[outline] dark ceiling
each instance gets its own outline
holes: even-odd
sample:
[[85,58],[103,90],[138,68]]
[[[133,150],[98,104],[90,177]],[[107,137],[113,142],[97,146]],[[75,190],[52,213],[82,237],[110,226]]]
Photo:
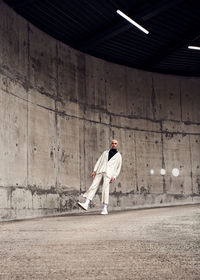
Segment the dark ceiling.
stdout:
[[[5,0],[5,2],[30,22],[56,39],[61,41],[72,47],[97,57],[120,64],[136,68],[158,72],[190,76],[200,76],[200,51],[188,49],[188,45],[195,45],[200,46],[200,0],[137,0],[62,0],[58,1],[50,0]],[[116,13],[118,8],[151,32],[147,35],[136,28]]]

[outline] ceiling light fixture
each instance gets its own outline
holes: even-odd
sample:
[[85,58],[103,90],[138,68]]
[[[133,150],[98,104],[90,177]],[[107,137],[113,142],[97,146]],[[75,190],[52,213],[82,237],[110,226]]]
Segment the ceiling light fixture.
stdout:
[[116,12],[132,24],[142,31],[147,34],[150,32],[144,28],[129,17],[121,11],[119,10],[116,11]]
[[189,49],[200,50],[200,47],[196,46],[188,46]]

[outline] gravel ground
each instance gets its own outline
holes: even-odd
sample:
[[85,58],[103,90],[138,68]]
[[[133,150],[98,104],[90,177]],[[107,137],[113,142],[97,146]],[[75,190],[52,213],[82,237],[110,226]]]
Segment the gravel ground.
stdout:
[[0,224],[0,279],[38,279],[67,279],[74,280],[89,279],[106,280],[151,279],[200,280],[200,205],[184,206],[109,213],[106,217],[96,213],[81,213],[76,215],[10,222]]

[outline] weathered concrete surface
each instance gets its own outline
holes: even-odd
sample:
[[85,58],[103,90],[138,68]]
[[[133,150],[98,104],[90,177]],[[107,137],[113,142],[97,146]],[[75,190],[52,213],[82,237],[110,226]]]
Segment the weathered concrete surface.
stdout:
[[182,118],[183,121],[195,122],[199,122],[200,116],[200,110],[196,110],[196,104],[199,104],[200,102],[199,88],[200,84],[200,79],[190,78],[192,79],[186,78],[185,79],[181,79],[181,90]]
[[4,4],[2,0],[0,2],[0,13],[1,17],[0,22],[0,38],[1,42],[0,47],[0,59],[1,71],[5,71],[8,75],[12,75],[15,79],[20,80],[24,82],[27,80],[27,73],[29,65],[28,60],[28,34],[27,30],[28,24],[20,17],[15,15],[17,13],[10,9]]
[[[110,187],[110,207],[120,209],[192,203],[200,202],[200,97],[199,93],[200,79],[157,74],[113,64],[84,54],[69,47],[45,34],[22,18],[0,1],[0,141],[0,220],[4,220],[42,216],[78,210],[76,201],[89,186],[91,182],[89,175],[97,159],[102,151],[109,148],[109,143],[112,138],[117,138],[120,144],[119,148],[123,157],[122,171],[118,180]],[[91,205],[91,209],[100,207],[101,189]],[[180,177],[173,177],[171,173],[173,168],[180,168]],[[160,168],[166,168],[166,176],[160,176]],[[154,169],[154,174],[150,175],[150,169]]]
[[110,213],[107,217],[99,214],[79,214],[72,216],[39,219],[28,221],[5,223],[0,224],[0,268],[0,279],[5,280],[18,279],[57,280],[61,279],[76,280],[82,279],[87,280],[93,279],[112,280],[145,280],[199,280],[200,270],[200,244],[199,240],[200,226],[200,205],[186,206]]

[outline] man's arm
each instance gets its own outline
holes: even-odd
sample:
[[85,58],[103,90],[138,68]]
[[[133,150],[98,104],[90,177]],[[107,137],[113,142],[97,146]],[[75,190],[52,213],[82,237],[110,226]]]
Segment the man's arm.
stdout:
[[114,180],[119,176],[121,169],[122,163],[122,159],[121,154],[119,160],[119,161],[116,172],[115,173]]
[[95,165],[93,170],[90,176],[90,177],[94,178],[96,174],[96,172],[99,166],[103,156],[104,152],[103,152],[101,156],[99,158]]

